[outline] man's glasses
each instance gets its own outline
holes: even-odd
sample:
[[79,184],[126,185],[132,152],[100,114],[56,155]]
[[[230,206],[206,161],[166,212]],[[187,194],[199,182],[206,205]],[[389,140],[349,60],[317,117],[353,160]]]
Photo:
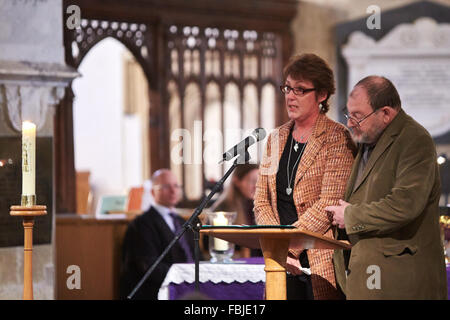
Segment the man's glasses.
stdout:
[[351,116],[347,113],[346,108],[343,108],[342,110],[347,121],[350,122],[351,126],[361,127],[360,126],[361,122],[362,122],[365,120],[380,109],[375,110],[369,114],[360,119],[357,119]]
[[181,190],[183,186],[182,185],[174,184],[176,185],[164,184],[160,184],[158,185],[154,185],[153,188],[158,189],[169,190],[167,189],[173,188],[179,190]]
[[284,85],[280,86],[280,89],[283,94],[289,94],[291,91],[292,90],[295,95],[302,96],[309,92],[316,90],[315,88],[305,88],[297,87],[293,88],[287,85]]

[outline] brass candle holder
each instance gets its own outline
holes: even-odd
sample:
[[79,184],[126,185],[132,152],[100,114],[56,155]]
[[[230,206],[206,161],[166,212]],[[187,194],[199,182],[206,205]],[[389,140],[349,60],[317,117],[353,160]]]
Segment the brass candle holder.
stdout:
[[33,300],[33,291],[32,268],[33,233],[34,218],[38,216],[42,216],[47,214],[47,207],[44,205],[35,205],[36,197],[27,195],[22,197],[21,204],[20,206],[10,206],[10,216],[19,216],[23,218],[24,236],[24,277],[23,300]]
[[450,246],[448,238],[446,238],[446,234],[447,234],[447,236],[450,231],[450,216],[446,216],[442,215],[444,216],[440,216],[439,222],[441,230],[440,229],[441,235],[441,239],[444,247],[445,259],[446,264],[450,263],[450,258],[449,260],[450,254]]

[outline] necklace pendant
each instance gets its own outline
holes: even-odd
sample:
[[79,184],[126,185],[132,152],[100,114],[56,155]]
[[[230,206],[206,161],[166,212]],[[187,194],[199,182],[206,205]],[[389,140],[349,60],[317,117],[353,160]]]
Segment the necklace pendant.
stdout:
[[295,152],[297,152],[299,147],[298,148],[298,143],[295,143],[294,148]]
[[288,187],[287,186],[286,191],[287,195],[290,195],[292,192],[292,188]]

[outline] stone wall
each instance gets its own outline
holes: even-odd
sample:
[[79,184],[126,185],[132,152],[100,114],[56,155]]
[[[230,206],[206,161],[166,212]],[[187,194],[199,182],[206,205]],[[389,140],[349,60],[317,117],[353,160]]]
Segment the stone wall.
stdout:
[[[394,1],[390,0],[335,0],[331,1],[323,0],[303,0],[299,2],[297,16],[292,20],[291,28],[294,38],[294,53],[299,53],[312,52],[324,58],[336,72],[336,42],[334,29],[337,24],[369,16],[366,11],[369,6],[376,5],[381,8],[381,26],[382,28],[383,11],[393,9],[416,2],[421,2],[418,0],[398,0]],[[337,99],[333,99],[335,95],[330,100],[331,104],[331,108],[328,114],[332,119],[337,119],[337,113],[340,112],[339,107],[335,105]],[[450,6],[450,0],[435,0],[436,3]]]
[[[64,65],[62,0],[0,0],[0,137],[2,148],[0,152],[0,181],[3,191],[0,195],[0,299],[21,299],[23,290],[23,235],[22,218],[9,216],[9,206],[20,205],[21,189],[21,124],[24,119],[37,123],[36,172],[36,182],[37,204],[47,205],[47,216],[35,218],[33,258],[33,273],[34,299],[53,299],[55,295],[55,260],[54,229],[55,223],[53,201],[54,196],[53,185],[53,119],[54,109],[64,94],[64,88],[78,73]],[[47,148],[40,148],[42,140]],[[43,185],[46,196],[41,195]]]

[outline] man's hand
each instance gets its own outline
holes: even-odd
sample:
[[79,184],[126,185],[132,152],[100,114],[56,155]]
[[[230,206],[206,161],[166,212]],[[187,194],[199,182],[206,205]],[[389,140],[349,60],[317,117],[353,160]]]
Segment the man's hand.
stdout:
[[333,225],[337,225],[339,228],[344,229],[345,228],[344,215],[345,208],[351,204],[339,199],[339,205],[337,206],[329,206],[325,207],[325,211],[331,212],[333,215],[333,219],[332,223]]
[[286,271],[292,274],[293,275],[300,275],[304,272],[301,271],[301,266],[299,261],[298,258],[295,258],[289,254],[288,254],[286,267]]

